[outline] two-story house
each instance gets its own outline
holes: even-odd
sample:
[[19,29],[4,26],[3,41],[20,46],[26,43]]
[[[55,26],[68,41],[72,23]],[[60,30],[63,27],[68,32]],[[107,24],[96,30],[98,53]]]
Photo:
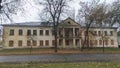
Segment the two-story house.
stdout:
[[[41,48],[54,47],[54,42],[53,27],[50,22],[28,22],[24,23],[20,23],[8,24],[3,24],[3,48],[28,48],[32,46],[32,47],[37,48]],[[61,22],[58,27],[58,31],[57,42],[58,42],[57,46],[60,48],[79,48],[81,47],[84,40],[85,34],[85,27],[83,27],[72,19],[71,18],[67,18],[67,19]],[[103,43],[102,44],[103,33],[106,38],[104,41],[105,47],[118,47],[117,40],[117,33],[116,28],[110,27],[112,28],[108,28],[92,27],[90,28],[91,32],[89,33],[91,33],[89,41],[89,45],[93,47],[102,47]]]

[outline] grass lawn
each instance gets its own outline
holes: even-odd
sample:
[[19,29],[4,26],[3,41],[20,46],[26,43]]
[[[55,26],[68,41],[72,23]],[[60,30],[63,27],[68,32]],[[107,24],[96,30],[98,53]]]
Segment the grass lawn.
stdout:
[[[71,53],[76,54],[81,53],[79,54],[84,53],[103,53],[103,49],[101,48],[95,48],[89,49],[85,49],[82,51],[79,49],[60,49],[59,48],[58,53],[54,53],[54,49],[46,48],[33,48],[32,50],[32,54],[63,54],[67,53],[68,54],[73,54]],[[1,49],[0,51],[0,55],[19,55],[26,54],[30,54],[30,49],[28,48],[24,48],[22,49]],[[109,53],[116,54],[120,54],[120,48],[105,48],[104,51],[104,53]]]
[[81,63],[50,63],[46,64],[38,63],[27,64],[29,63],[17,64],[18,63],[14,64],[4,63],[0,63],[0,68],[120,68],[120,63],[115,62],[117,63],[111,63],[107,62],[109,63],[106,62],[102,63],[98,62],[100,63],[94,62],[83,62]]

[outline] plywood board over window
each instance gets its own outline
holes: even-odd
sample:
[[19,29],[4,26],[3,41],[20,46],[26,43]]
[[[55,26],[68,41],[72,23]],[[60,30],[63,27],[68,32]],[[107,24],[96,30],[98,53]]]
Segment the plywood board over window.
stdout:
[[37,41],[35,40],[33,40],[33,46],[37,46]]
[[18,42],[18,46],[21,47],[22,47],[22,40],[19,40]]
[[114,40],[111,40],[111,45],[114,45]]
[[108,45],[108,40],[105,40],[105,45]]
[[9,42],[9,47],[13,47],[14,46],[14,42],[15,41],[11,40]]
[[27,46],[31,46],[31,44],[30,40],[27,40]]
[[40,40],[39,45],[42,46],[43,46],[43,40]]
[[46,40],[45,43],[46,46],[49,46],[49,40]]
[[102,45],[102,40],[99,40],[99,45]]
[[52,44],[54,47],[55,44],[55,40],[52,40]]

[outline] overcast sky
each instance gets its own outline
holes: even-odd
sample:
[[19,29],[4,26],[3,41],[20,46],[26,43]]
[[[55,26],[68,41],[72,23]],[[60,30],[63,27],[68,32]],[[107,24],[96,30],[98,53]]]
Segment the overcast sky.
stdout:
[[[14,21],[18,23],[18,22],[24,22],[27,21],[28,22],[28,21],[38,21],[38,14],[37,14],[38,12],[37,6],[35,6],[35,4],[33,3],[34,0],[23,0],[26,1],[26,2],[23,8],[25,8],[26,13],[23,14],[22,12],[18,12],[18,14],[12,18],[14,18]],[[79,7],[79,3],[80,1],[91,1],[91,0],[74,0],[73,2],[70,3],[70,5],[73,9],[75,9],[76,11],[76,13]],[[114,0],[106,0],[107,3],[110,3],[113,2]],[[37,8],[32,8],[33,6]],[[29,1],[30,3],[28,3]],[[103,0],[100,1],[103,1]],[[32,9],[31,8],[32,8]]]

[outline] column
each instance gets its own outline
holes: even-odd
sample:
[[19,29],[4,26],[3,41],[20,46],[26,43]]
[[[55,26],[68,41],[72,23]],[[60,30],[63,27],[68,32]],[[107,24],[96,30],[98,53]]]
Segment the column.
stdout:
[[63,39],[63,48],[65,48],[66,47],[65,43],[65,39]]
[[59,39],[57,39],[57,45],[59,48]]
[[79,40],[79,47],[81,48],[82,47],[81,40],[80,38]]
[[75,37],[75,28],[73,28],[73,37]]
[[65,37],[65,28],[63,28],[63,37]]
[[76,42],[75,44],[76,39],[74,37],[73,40],[73,47],[76,48]]

